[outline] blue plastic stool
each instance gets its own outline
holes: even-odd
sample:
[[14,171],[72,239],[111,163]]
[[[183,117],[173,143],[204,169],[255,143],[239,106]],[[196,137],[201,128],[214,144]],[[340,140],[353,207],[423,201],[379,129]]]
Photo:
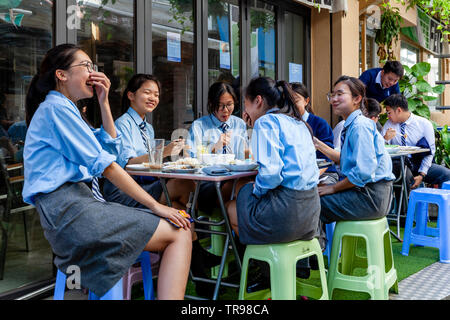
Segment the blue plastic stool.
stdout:
[[[122,278],[103,296],[99,297],[90,291],[89,290],[88,300],[123,300],[123,283]],[[54,300],[64,300],[64,296],[67,276],[62,272],[58,269],[56,280],[54,295]]]
[[[419,188],[421,189],[412,190],[410,194],[406,220],[404,237],[401,254],[407,256],[409,253],[410,244],[413,244],[438,248],[440,253],[440,263],[450,263],[450,236],[448,230],[450,230],[450,190],[427,188]],[[438,228],[429,228],[426,226],[427,220],[427,208],[429,203],[437,204],[439,209],[438,214]],[[413,229],[414,218],[416,218],[416,228]]]
[[333,223],[326,224],[326,234],[327,242],[325,250],[323,253],[324,256],[327,256],[328,260],[328,267],[330,264],[331,256],[332,242],[334,231],[336,224],[336,222],[331,222]]
[[[150,256],[150,253],[147,251],[143,251],[137,259],[135,263],[140,263],[141,265],[142,274],[144,290],[144,300],[155,300],[152,275]],[[103,296],[99,297],[90,291],[89,292],[88,300],[124,300],[124,285],[130,286],[130,280],[126,283],[123,282],[123,277]],[[55,288],[54,293],[54,300],[64,300],[64,296],[67,276],[62,272],[59,269],[57,273]]]
[[448,182],[444,182],[442,185],[442,189],[450,190],[450,181],[446,181]]

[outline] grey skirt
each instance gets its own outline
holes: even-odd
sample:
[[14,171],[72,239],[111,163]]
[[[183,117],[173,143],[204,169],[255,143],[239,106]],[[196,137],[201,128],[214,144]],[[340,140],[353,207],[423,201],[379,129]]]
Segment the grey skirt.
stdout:
[[363,187],[355,187],[345,191],[320,197],[321,205],[321,214],[320,219],[325,223],[330,223],[335,221],[348,220],[352,221],[378,219],[387,215],[391,207],[393,182],[384,180],[374,183],[370,183]]
[[253,193],[253,183],[247,183],[239,192],[237,199],[237,204],[238,226],[240,242],[244,244],[258,244],[279,243],[288,242],[296,240],[310,240],[318,236],[318,228],[320,209],[320,201],[317,188],[304,191],[300,191],[286,188],[281,186],[275,189],[268,191],[264,196],[257,198]]
[[35,197],[36,206],[44,232],[45,237],[49,242],[56,257],[54,262],[58,269],[65,273],[70,265],[79,267],[81,277],[80,281],[82,288],[88,288],[98,296],[102,296],[117,283],[135,261],[153,235],[159,224],[160,218],[147,210],[127,207],[116,203],[100,202],[94,199],[92,192],[84,183],[66,183],[53,192],[46,194],[40,194]]

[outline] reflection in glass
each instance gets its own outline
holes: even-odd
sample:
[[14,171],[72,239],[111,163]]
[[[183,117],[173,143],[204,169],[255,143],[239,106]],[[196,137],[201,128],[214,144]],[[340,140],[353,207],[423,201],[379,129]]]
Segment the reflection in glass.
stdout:
[[155,137],[164,139],[168,141],[187,135],[187,130],[178,130],[175,134],[173,129],[188,129],[194,119],[196,112],[194,105],[194,86],[195,82],[194,67],[194,25],[193,16],[194,0],[188,0],[181,2],[162,0],[153,0],[152,7],[153,73],[161,82],[160,104],[152,113],[152,124],[155,130]]
[[[127,0],[107,1],[103,7],[99,1],[84,1],[77,1],[81,17],[77,31],[77,42],[90,57],[94,63],[98,65],[100,71],[105,73],[111,81],[111,85],[109,99],[114,120],[122,114],[121,105],[121,96],[126,87],[128,81],[134,73],[134,0]],[[96,99],[88,99],[81,107],[86,106],[88,118],[95,127],[99,127],[101,120],[100,113]]]
[[31,78],[36,74],[45,54],[52,47],[52,1],[17,0],[13,1],[0,1],[0,160],[0,233],[1,237],[0,250],[0,294],[36,282],[52,278],[52,252],[40,226],[39,217],[34,208],[27,207],[20,209],[25,205],[21,200],[21,193],[23,186],[23,149],[27,127],[25,123],[25,98]]
[[251,78],[258,76],[267,76],[275,79],[276,65],[276,50],[275,25],[276,21],[275,14],[275,7],[260,1],[256,1],[256,7],[250,7],[250,14],[251,24],[250,37],[251,43],[250,47],[251,65]]
[[285,12],[285,31],[286,43],[284,52],[285,60],[284,70],[289,82],[300,82],[304,83],[306,71],[305,64],[305,20],[302,16],[288,12]]
[[[239,87],[240,63],[239,56],[240,52],[239,31],[239,2],[236,0],[228,1],[209,1],[208,6],[208,86],[212,85],[215,81],[221,81],[228,82],[235,90],[237,95],[239,95]],[[235,114],[240,112],[237,105],[234,110]]]

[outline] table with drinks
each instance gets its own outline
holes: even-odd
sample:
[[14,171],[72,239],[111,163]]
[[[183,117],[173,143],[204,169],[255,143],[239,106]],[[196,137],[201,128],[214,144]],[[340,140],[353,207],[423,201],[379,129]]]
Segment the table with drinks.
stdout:
[[[408,203],[408,191],[406,177],[406,165],[405,158],[413,154],[423,153],[431,151],[428,149],[412,146],[407,146],[387,145],[386,147],[392,159],[393,158],[400,158],[400,174],[394,182],[394,186],[397,182],[400,188],[400,195],[397,204],[397,209],[394,214],[390,213],[387,218],[391,220],[395,220],[397,225],[397,233],[395,233],[390,229],[390,233],[398,240],[402,242],[400,235],[400,218],[406,218],[407,207]],[[404,210],[405,214],[402,214],[402,207]]]
[[[162,151],[160,154],[152,153],[153,150],[149,150],[149,158],[153,163],[145,163],[137,165],[128,165],[126,168],[128,173],[133,176],[155,177],[160,180],[168,205],[172,206],[166,183],[170,179],[181,179],[192,180],[195,184],[195,190],[193,194],[190,198],[187,210],[196,225],[221,226],[225,226],[225,231],[220,231],[216,228],[208,228],[208,230],[197,228],[195,230],[201,232],[206,232],[210,234],[217,234],[225,237],[223,248],[221,261],[216,279],[208,279],[191,276],[194,281],[202,281],[216,284],[212,299],[217,301],[220,285],[239,289],[239,284],[222,281],[225,266],[227,259],[228,249],[230,245],[240,273],[242,265],[238,252],[227,212],[221,190],[221,186],[224,181],[233,181],[233,186],[230,200],[234,199],[236,185],[238,180],[244,178],[253,177],[257,175],[258,164],[249,159],[245,160],[240,160],[234,159],[234,154],[205,154],[200,153],[198,158],[181,158],[176,161],[162,164]],[[217,222],[200,220],[196,212],[197,205],[201,184],[206,182],[214,182],[215,188],[217,195],[222,220]],[[325,168],[333,164],[319,159],[317,162],[319,168]]]

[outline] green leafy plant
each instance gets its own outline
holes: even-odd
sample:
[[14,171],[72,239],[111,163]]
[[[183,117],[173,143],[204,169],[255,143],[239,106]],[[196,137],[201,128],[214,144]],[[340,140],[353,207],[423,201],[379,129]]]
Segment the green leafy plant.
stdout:
[[425,79],[431,69],[431,65],[426,62],[419,62],[410,68],[404,65],[405,73],[401,80],[399,82],[400,90],[405,97],[407,97],[409,110],[417,115],[430,119],[430,111],[426,102],[437,100],[437,95],[441,94],[445,89],[444,85],[439,85],[432,87]]
[[404,5],[407,4],[407,10],[416,6],[420,7],[423,10],[429,15],[438,19],[441,24],[437,26],[437,29],[441,31],[441,41],[445,41],[443,40],[446,39],[446,41],[450,41],[449,35],[450,35],[450,0],[395,0],[396,2]]
[[435,162],[438,164],[446,166],[448,168],[450,168],[450,132],[448,132],[448,125],[445,125],[442,130],[438,131],[438,130],[435,131],[436,137],[436,143]]
[[391,6],[389,2],[381,4],[381,9],[382,11],[380,29],[377,30],[376,34],[375,41],[379,47],[377,54],[380,59],[380,63],[383,63],[388,60],[397,60],[392,47],[393,43],[398,41],[398,38],[400,34],[401,24],[403,20],[399,13],[399,9]]

